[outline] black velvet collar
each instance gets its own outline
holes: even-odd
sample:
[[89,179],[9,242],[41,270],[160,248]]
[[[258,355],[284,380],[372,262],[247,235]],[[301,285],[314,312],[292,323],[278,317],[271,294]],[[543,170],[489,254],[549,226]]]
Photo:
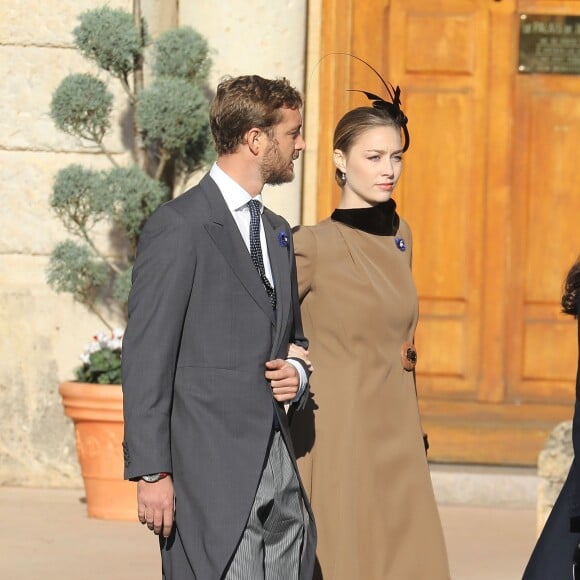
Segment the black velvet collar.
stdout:
[[380,203],[378,205],[366,208],[342,209],[335,209],[331,216],[332,220],[342,223],[352,228],[361,230],[374,235],[387,236],[392,236],[397,233],[399,226],[399,217],[396,211],[396,202],[391,199],[386,202]]

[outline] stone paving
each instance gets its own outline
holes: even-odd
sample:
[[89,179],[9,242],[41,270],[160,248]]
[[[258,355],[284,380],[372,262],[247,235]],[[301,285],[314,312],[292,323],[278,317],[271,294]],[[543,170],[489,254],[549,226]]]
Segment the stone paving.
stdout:
[[[0,487],[0,510],[4,524],[0,530],[0,580],[160,580],[160,571],[156,538],[144,527],[137,523],[87,519],[82,490],[41,489]],[[447,542],[453,580],[519,580],[535,540],[535,509],[485,506],[441,505],[440,510]]]

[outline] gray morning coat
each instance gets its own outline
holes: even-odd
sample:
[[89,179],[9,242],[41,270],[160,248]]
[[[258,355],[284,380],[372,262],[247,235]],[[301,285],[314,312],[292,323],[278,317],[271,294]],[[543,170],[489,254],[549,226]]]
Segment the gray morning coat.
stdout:
[[[215,182],[207,174],[198,185],[158,209],[149,219],[140,238],[129,301],[129,320],[123,343],[123,386],[125,433],[125,478],[164,471],[173,473],[176,498],[176,522],[186,558],[180,559],[192,568],[180,571],[179,578],[215,580],[220,578],[241,537],[257,489],[272,428],[274,408],[283,435],[294,461],[286,413],[274,400],[264,374],[267,359],[285,358],[289,341],[307,346],[302,333],[290,226],[283,218],[264,208],[263,221],[277,294],[276,317],[237,226]],[[303,552],[300,579],[311,580],[314,563],[316,533],[311,512],[311,522]]]

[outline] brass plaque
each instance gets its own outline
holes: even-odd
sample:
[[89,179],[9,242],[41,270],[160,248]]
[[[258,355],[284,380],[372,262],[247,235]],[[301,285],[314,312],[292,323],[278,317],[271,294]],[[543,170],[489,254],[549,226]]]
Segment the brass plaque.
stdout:
[[554,74],[580,74],[580,16],[556,15],[520,14],[519,57],[518,69],[519,73]]

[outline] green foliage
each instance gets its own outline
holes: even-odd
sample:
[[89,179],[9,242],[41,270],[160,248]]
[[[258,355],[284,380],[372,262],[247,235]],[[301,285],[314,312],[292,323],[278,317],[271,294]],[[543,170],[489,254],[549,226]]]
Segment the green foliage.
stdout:
[[188,142],[194,139],[208,127],[206,122],[208,102],[200,88],[182,79],[168,78],[163,78],[158,80],[148,89],[143,92],[136,110],[138,120],[146,135],[146,142],[152,146],[160,145],[164,149],[172,154],[183,150]]
[[90,362],[84,364],[76,369],[75,374],[78,381],[82,382],[104,384],[121,384],[121,353],[120,349],[113,349],[105,348],[90,354]]
[[96,259],[88,246],[77,243],[72,240],[68,240],[57,244],[50,257],[47,273],[47,282],[58,293],[66,292],[72,294],[73,298],[79,302],[87,304],[93,304],[99,290],[107,281],[109,277],[107,266],[100,260]]
[[128,298],[131,287],[132,268],[130,267],[115,276],[112,287],[112,298],[117,301],[123,304],[127,303]]
[[184,79],[198,84],[206,80],[211,66],[211,59],[209,55],[209,47],[207,41],[200,33],[189,27],[181,28],[167,31],[160,35],[154,46],[154,61],[152,67],[155,77],[170,77]]
[[52,97],[50,115],[58,128],[68,134],[101,143],[103,137],[110,126],[110,114],[112,110],[113,96],[106,86],[104,82],[88,74],[71,74],[64,79],[54,93]]
[[82,55],[91,60],[95,61],[99,67],[118,77],[124,78],[131,72],[135,70],[136,65],[142,54],[144,45],[133,19],[132,15],[120,9],[113,9],[105,6],[82,13],[79,18],[80,24],[73,32],[75,43]]
[[[133,132],[123,141],[130,150],[132,163],[125,167],[119,166],[117,155],[107,149],[104,139],[111,128],[113,96],[106,83],[91,74],[72,74],[64,78],[52,96],[50,114],[56,126],[64,132],[95,144],[114,166],[109,170],[96,170],[75,164],[58,171],[50,200],[51,207],[68,232],[77,239],[59,243],[52,252],[47,270],[47,282],[55,291],[68,293],[94,313],[110,329],[106,316],[125,317],[133,262],[140,233],[147,219],[160,204],[171,197],[176,186],[214,157],[208,119],[209,105],[204,85],[211,65],[207,40],[190,27],[164,32],[153,46],[152,85],[144,86],[144,47],[150,42],[144,20],[140,31],[131,13],[105,6],[80,14],[78,27],[73,31],[76,48],[120,85],[127,95],[127,126]],[[84,357],[77,376],[83,382],[120,383],[120,347],[112,349],[99,343],[100,350]],[[101,249],[94,238],[96,224],[111,226],[111,249]]]
[[196,139],[190,139],[186,144],[184,148],[175,155],[175,160],[178,167],[184,174],[188,175],[211,163],[215,160],[215,152],[208,121],[205,129],[200,131]]
[[130,242],[135,246],[141,230],[151,213],[164,201],[168,199],[169,193],[165,185],[150,177],[143,171],[137,167],[129,167],[127,168],[115,168],[107,172],[103,179],[102,198],[107,208],[106,210],[111,220],[122,227],[128,237]]
[[77,164],[73,164],[60,170],[57,174],[54,185],[52,194],[49,201],[50,205],[67,230],[71,233],[82,237],[96,223],[105,217],[105,211],[100,194],[103,184],[103,179],[100,173]]

